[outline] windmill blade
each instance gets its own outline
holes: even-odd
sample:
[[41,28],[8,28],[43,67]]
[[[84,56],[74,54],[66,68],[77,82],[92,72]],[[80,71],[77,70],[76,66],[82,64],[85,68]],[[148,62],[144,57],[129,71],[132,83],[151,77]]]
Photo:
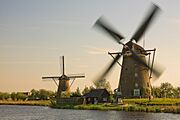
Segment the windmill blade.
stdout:
[[61,77],[59,76],[52,76],[48,77],[42,77],[42,79],[59,79]]
[[160,66],[158,67],[154,67],[152,70],[151,67],[142,59],[141,58],[141,57],[135,53],[132,49],[128,49],[131,51],[133,59],[137,62],[141,64],[149,69],[151,69],[153,74],[157,80],[162,74],[163,72],[163,68],[162,70]]
[[119,34],[110,24],[108,24],[104,18],[100,17],[96,22],[94,25],[94,26],[99,28],[108,35],[114,39],[117,43],[122,43],[120,41],[124,38],[121,34],[120,36],[120,32]]
[[152,7],[151,10],[145,19],[142,23],[141,25],[135,33],[130,40],[130,41],[135,40],[137,42],[138,42],[148,28],[152,22],[152,21],[155,17],[156,14],[157,16],[157,14],[160,9],[157,5],[153,4],[152,3]]
[[64,56],[60,56],[60,73],[62,73],[62,75],[65,75],[65,69],[64,60]]
[[[162,74],[164,72],[165,68],[161,66],[158,64],[159,65],[155,65],[152,70],[152,75],[153,73],[154,79],[152,80],[157,80]],[[151,77],[151,76],[150,75],[150,77]]]
[[119,59],[121,56],[121,54],[117,54],[115,58],[114,59],[102,73],[95,81],[94,79],[94,83],[95,83],[99,82],[105,78],[112,69],[115,64]]
[[59,56],[59,70],[60,74],[63,74],[63,56]]

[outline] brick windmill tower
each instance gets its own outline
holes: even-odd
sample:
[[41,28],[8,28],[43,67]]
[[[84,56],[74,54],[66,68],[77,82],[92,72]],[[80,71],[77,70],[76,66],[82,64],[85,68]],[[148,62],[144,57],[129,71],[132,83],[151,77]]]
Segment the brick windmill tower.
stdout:
[[[111,37],[112,37],[115,42],[121,45],[123,45],[123,48],[121,52],[113,53],[109,53],[114,59],[108,66],[105,70],[102,75],[100,75],[98,79],[93,82],[99,82],[106,77],[106,76],[112,68],[117,61],[121,66],[121,70],[119,84],[117,89],[115,90],[117,97],[127,98],[140,97],[150,97],[151,95],[151,84],[150,80],[153,72],[154,77],[159,78],[162,73],[162,71],[157,68],[153,67],[155,51],[155,49],[149,50],[144,50],[146,49],[137,44],[151,23],[153,19],[159,10],[159,7],[153,4],[151,10],[140,26],[135,33],[128,42],[124,44],[121,40],[125,38],[124,37],[108,24],[102,17],[97,20],[94,26],[99,28],[105,33]],[[150,60],[146,61],[146,56],[149,56],[152,51],[153,53],[153,57],[151,65],[149,61]],[[123,55],[123,59],[121,65],[118,61]]]
[[[57,86],[57,91],[56,100],[58,101],[61,97],[61,93],[64,92],[68,93],[70,92],[70,88],[76,78],[83,78],[86,76],[83,74],[77,74],[65,75],[64,59],[64,56],[62,56],[61,58],[62,64],[61,62],[62,68],[62,75],[58,76],[54,76],[42,77],[42,79],[52,79],[55,83]],[[58,84],[56,80],[60,81],[59,82],[59,84]],[[71,84],[70,85],[70,80],[72,80]]]

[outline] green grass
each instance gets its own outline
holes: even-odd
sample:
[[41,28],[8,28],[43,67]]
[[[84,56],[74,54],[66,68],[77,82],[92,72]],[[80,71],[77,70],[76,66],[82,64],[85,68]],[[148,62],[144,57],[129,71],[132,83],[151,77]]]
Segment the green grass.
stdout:
[[129,104],[133,104],[137,103],[137,104],[152,105],[174,105],[178,103],[180,103],[180,99],[170,98],[156,98],[149,101],[150,100],[146,99],[142,98],[143,99],[126,99],[122,100],[125,102],[123,103]]
[[157,99],[153,99],[150,101],[147,99],[123,99],[124,103],[123,105],[111,104],[112,103],[100,104],[95,105],[93,104],[81,105],[67,104],[69,103],[63,104],[57,104],[53,101],[49,100],[29,101],[5,101],[7,100],[0,101],[0,105],[26,105],[43,106],[49,106],[54,108],[65,109],[75,109],[80,110],[78,109],[85,110],[107,110],[126,111],[146,112],[152,112],[156,113],[160,112],[169,113],[176,113],[180,114],[180,106],[176,105],[176,103],[180,103],[180,99],[175,99],[165,98],[167,99],[161,98],[155,98]]
[[108,106],[101,104],[97,104],[99,105],[79,105],[73,106],[73,109],[88,110],[101,110],[105,111],[109,110],[124,111],[140,112],[150,112],[157,113],[161,112],[168,113],[180,113],[180,107],[174,106],[168,107],[170,106],[159,107],[161,106],[145,106],[133,105],[135,104],[131,105],[112,105]]
[[7,100],[2,100],[4,101],[0,101],[0,105],[26,105],[39,106],[48,106],[52,103],[51,102],[50,100],[40,100],[26,101],[20,101],[22,100],[17,101]]

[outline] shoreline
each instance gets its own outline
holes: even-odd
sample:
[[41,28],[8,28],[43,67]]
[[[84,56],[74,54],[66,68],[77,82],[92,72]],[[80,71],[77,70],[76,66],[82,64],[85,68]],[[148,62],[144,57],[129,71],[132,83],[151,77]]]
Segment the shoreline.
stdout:
[[1,100],[0,103],[0,105],[22,105],[37,106],[50,106],[51,102],[50,100],[38,100],[24,101],[20,101],[22,100],[18,101],[6,100]]
[[111,104],[113,103],[96,104],[77,105],[71,104],[56,104],[50,100],[46,100],[32,101],[17,101],[1,100],[0,103],[0,105],[20,105],[37,106],[46,106],[51,108],[60,109],[66,109],[83,110],[94,110],[109,111],[113,110],[118,111],[135,112],[145,112],[150,113],[148,112],[155,113],[169,113],[180,114],[180,106],[178,105],[174,106],[176,105],[155,105],[151,106],[146,104],[127,104]]
[[67,109],[84,110],[95,110],[108,111],[115,110],[113,111],[118,111],[135,112],[139,112],[156,113],[169,113],[180,114],[180,106],[142,106],[131,104],[124,105],[108,104],[99,104],[93,105],[95,104],[81,105],[70,105],[66,104],[68,105],[57,105],[51,106],[52,108],[61,109]]

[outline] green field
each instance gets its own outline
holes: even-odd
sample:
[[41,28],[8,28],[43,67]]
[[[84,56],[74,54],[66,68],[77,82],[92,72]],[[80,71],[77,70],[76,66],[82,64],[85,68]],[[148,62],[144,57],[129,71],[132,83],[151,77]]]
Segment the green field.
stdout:
[[153,99],[150,101],[147,99],[125,99],[123,100],[123,104],[117,104],[111,103],[99,104],[93,105],[95,104],[79,105],[73,105],[69,104],[55,105],[51,107],[53,107],[63,109],[73,109],[90,110],[109,110],[124,111],[128,111],[145,112],[155,112],[174,113],[180,113],[180,99],[173,99],[168,98],[164,99],[165,98],[156,98],[158,99]]
[[72,109],[91,110],[110,110],[123,111],[127,111],[146,112],[155,112],[174,113],[180,113],[180,99],[166,98],[158,98],[150,100],[147,99],[125,99],[123,100],[123,104],[116,104],[112,103],[98,104],[94,105],[94,104],[81,105],[65,104],[58,105],[53,102],[49,100],[28,101],[8,101],[6,100],[0,101],[0,105],[26,105],[43,106],[47,106],[55,108],[66,109]]
[[23,100],[16,101],[8,100],[4,100],[2,101],[1,99],[0,104],[1,105],[26,105],[39,106],[50,106],[51,102],[50,100],[38,100],[34,101],[36,100],[30,101],[21,101]]
[[180,99],[175,98],[177,99],[173,98],[156,98],[151,100],[147,99],[124,99],[124,101],[123,99],[124,103],[131,104],[137,104],[152,105],[173,105],[180,104]]

